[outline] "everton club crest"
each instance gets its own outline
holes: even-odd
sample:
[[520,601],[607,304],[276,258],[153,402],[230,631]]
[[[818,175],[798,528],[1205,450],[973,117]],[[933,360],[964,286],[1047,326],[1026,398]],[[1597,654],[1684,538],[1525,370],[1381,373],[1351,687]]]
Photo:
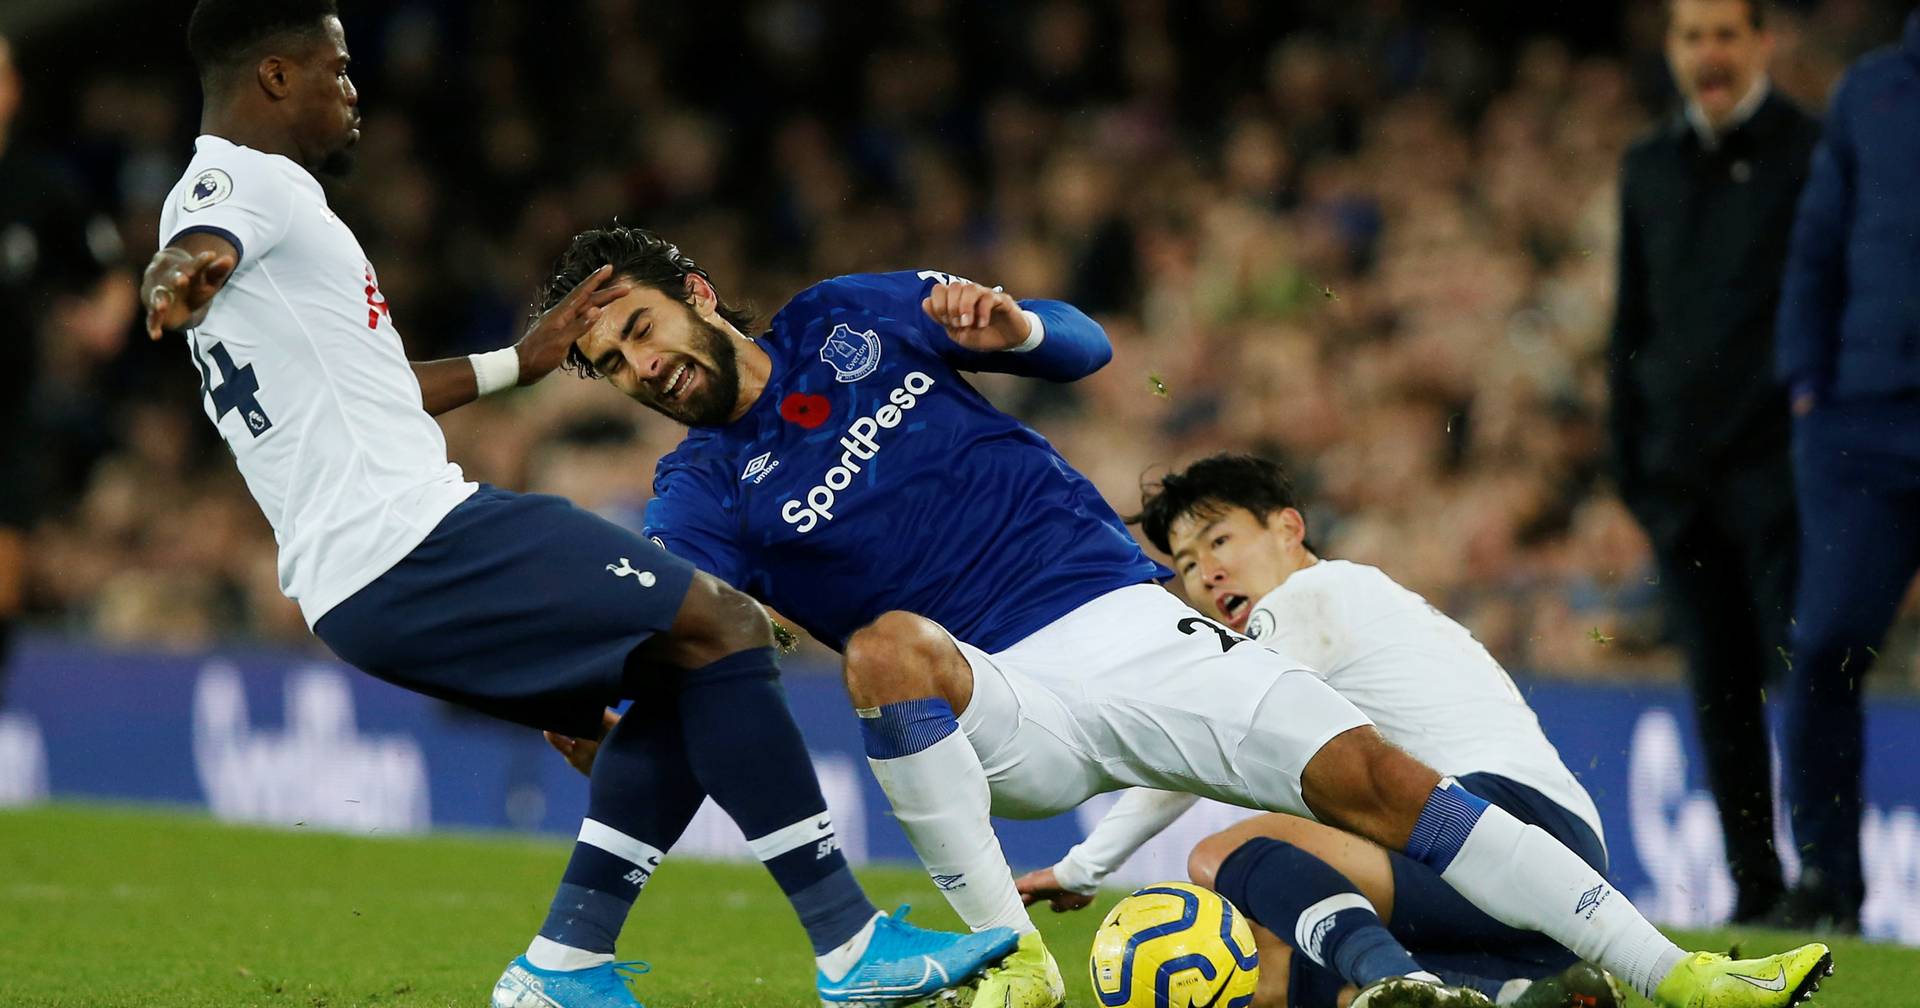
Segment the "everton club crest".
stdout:
[[874,331],[854,332],[848,324],[837,324],[828,336],[820,351],[820,359],[834,368],[836,380],[845,383],[855,382],[873,373],[879,365],[881,354],[880,339]]

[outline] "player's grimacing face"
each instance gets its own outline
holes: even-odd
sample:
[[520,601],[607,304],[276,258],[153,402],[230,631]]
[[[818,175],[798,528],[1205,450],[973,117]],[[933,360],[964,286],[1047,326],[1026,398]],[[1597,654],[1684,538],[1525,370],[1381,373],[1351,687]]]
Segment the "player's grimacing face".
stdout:
[[1168,537],[1176,569],[1192,605],[1237,631],[1244,632],[1255,604],[1299,566],[1291,554],[1300,548],[1296,537],[1290,540],[1282,511],[1263,521],[1247,509],[1237,506],[1182,515],[1171,524]]
[[1749,4],[1761,0],[1673,0],[1666,44],[1670,71],[1679,90],[1688,100],[1697,103],[1715,125],[1723,121],[1749,92],[1771,56],[1771,36],[1753,26]]
[[691,305],[650,286],[638,285],[629,294],[607,306],[595,326],[577,343],[583,355],[607,381],[629,397],[658,412],[688,426],[713,426],[728,423],[739,404],[740,382],[738,355],[730,336],[696,312]]

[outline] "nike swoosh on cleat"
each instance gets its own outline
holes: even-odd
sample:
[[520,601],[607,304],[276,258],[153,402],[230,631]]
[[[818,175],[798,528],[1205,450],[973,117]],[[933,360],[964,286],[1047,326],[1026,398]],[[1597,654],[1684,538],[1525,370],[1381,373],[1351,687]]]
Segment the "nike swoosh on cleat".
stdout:
[[1784,991],[1786,987],[1786,977],[1785,970],[1781,969],[1774,977],[1766,980],[1736,973],[1727,973],[1728,977],[1744,981],[1760,989],[1775,992]]
[[923,989],[938,975],[938,987],[944,988],[951,985],[951,974],[932,957],[923,955],[923,976],[917,983],[905,984],[859,983],[848,987],[822,988],[819,993],[861,1001],[872,1000],[894,1000],[911,991]]

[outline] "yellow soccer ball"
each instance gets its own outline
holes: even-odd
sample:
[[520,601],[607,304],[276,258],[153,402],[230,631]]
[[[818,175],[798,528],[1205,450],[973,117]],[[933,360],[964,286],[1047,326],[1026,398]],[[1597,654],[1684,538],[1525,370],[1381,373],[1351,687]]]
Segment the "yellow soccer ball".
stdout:
[[1257,952],[1249,924],[1226,900],[1209,890],[1185,883],[1167,882],[1139,889],[1118,903],[1106,917],[1094,939],[1090,960],[1092,987],[1104,1008],[1244,1008],[1252,1003],[1258,976]]

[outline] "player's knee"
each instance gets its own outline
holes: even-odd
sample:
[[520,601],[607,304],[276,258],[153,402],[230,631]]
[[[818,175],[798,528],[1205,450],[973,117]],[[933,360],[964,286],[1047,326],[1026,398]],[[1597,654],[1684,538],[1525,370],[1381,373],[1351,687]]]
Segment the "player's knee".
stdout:
[[663,647],[662,658],[679,667],[698,668],[745,650],[773,646],[772,622],[758,602],[719,579],[697,571]]
[[945,667],[957,655],[943,630],[930,619],[903,611],[887,612],[849,638],[844,651],[844,674],[849,693],[857,706],[870,706],[944,693]]
[[1245,838],[1228,831],[1213,834],[1199,842],[1190,852],[1187,862],[1188,877],[1196,885],[1210,889],[1215,889],[1220,867],[1230,855],[1245,842]]

